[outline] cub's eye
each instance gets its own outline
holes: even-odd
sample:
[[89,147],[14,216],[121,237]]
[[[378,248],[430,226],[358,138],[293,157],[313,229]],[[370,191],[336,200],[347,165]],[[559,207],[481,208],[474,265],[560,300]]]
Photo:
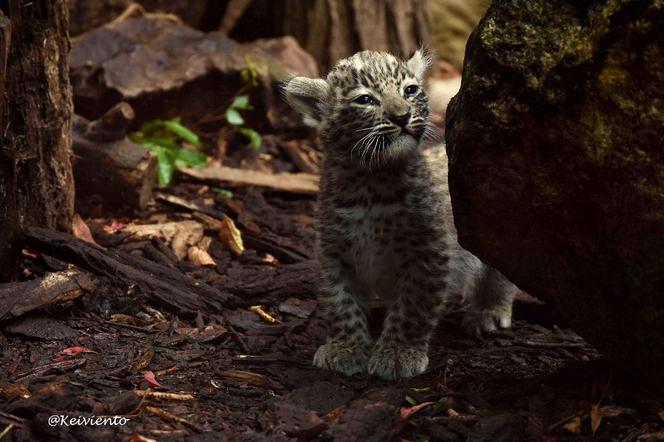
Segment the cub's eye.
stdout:
[[353,99],[353,102],[361,105],[365,105],[376,104],[377,100],[373,97],[370,95],[365,94]]
[[405,96],[410,97],[414,95],[418,92],[419,88],[417,85],[410,85],[405,88],[404,93]]

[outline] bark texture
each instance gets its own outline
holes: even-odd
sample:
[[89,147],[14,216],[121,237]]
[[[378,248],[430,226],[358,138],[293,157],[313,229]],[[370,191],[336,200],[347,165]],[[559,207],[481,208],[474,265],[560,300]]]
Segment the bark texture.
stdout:
[[30,2],[11,0],[0,3],[0,114],[0,269],[0,280],[9,279],[15,270],[16,251],[13,246],[16,234],[21,227],[31,225],[69,229],[73,214],[74,198],[70,150],[71,91],[68,78],[68,61],[69,44],[67,32],[68,20],[66,0],[37,0]]
[[664,390],[664,148],[664,33],[664,6],[658,1],[613,0],[593,1],[555,0],[495,0],[469,42],[461,90],[448,109],[447,136],[450,165],[450,184],[456,221],[462,245],[502,271],[520,287],[556,307],[572,326],[616,364]]
[[284,33],[292,35],[302,42],[305,49],[324,66],[329,68],[338,60],[363,49],[383,50],[405,57],[409,56],[422,45],[430,46],[430,39],[426,4],[426,0],[346,0],[342,1],[320,0],[285,0],[284,4],[286,13],[283,17]]

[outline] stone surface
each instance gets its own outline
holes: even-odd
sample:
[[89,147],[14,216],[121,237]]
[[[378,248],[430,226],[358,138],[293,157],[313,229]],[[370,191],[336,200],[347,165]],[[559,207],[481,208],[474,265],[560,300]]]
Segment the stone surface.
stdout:
[[[135,124],[154,118],[182,117],[185,122],[204,120],[213,127],[221,124],[223,112],[230,104],[237,93],[250,94],[253,111],[245,114],[249,126],[258,130],[273,128],[291,128],[302,124],[278,95],[277,84],[293,75],[318,76],[314,59],[290,36],[241,44],[218,32],[203,33],[162,15],[147,14],[138,17],[132,17],[97,28],[78,37],[73,45],[70,57],[70,69],[76,113],[88,119],[97,119],[103,112],[121,101],[127,101],[136,112]],[[258,77],[258,86],[250,89],[242,78],[242,71],[253,67]]]
[[460,244],[501,270],[526,291],[555,306],[572,326],[619,366],[664,390],[664,243],[664,33],[664,3],[656,1],[497,0],[470,38],[461,89],[447,111],[447,138],[450,161],[450,184]]

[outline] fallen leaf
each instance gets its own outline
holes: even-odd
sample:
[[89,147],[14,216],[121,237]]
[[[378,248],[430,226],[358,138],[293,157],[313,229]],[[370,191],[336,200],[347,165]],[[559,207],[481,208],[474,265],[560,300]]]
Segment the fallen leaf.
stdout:
[[121,230],[124,232],[132,233],[134,238],[140,239],[145,238],[159,238],[170,244],[171,248],[175,254],[180,260],[185,258],[189,247],[197,245],[203,237],[204,229],[203,225],[197,221],[189,220],[185,221],[138,225],[127,225]]
[[275,266],[278,265],[278,261],[275,257],[270,254],[266,253],[261,259],[262,262],[267,264]]
[[422,409],[430,406],[434,404],[434,402],[423,402],[423,403],[410,407],[401,407],[400,410],[400,415],[402,419],[408,419],[408,418]]
[[280,388],[281,385],[267,377],[261,374],[239,370],[228,370],[220,372],[221,376],[226,379],[238,382],[242,382],[247,384],[265,388]]
[[136,374],[147,367],[152,361],[154,357],[154,351],[151,347],[145,346],[139,350],[139,353],[136,359],[131,363],[130,371],[132,374]]
[[120,230],[122,230],[125,226],[126,228],[126,224],[116,220],[114,220],[108,225],[104,225],[102,228],[105,233],[109,234],[113,234]]
[[73,356],[77,354],[84,353],[95,353],[97,352],[84,347],[76,346],[72,346],[74,347],[65,348],[52,358],[54,362],[59,362],[63,360],[68,356]]
[[581,416],[576,416],[573,418],[567,423],[563,426],[564,429],[573,434],[580,434],[581,430],[581,425],[582,421]]
[[235,225],[232,219],[225,215],[224,214],[221,227],[219,231],[219,237],[229,248],[236,256],[240,256],[244,250],[243,240],[240,232]]
[[151,371],[145,371],[144,374],[144,378],[148,383],[150,385],[154,387],[161,387],[161,384],[157,381],[153,372]]
[[598,405],[592,405],[590,410],[591,428],[593,435],[594,435],[600,426],[603,418],[602,412]]
[[99,246],[94,239],[90,230],[87,224],[83,220],[77,212],[72,221],[72,232],[75,237],[89,243],[94,245]]
[[196,246],[188,248],[187,255],[189,261],[199,266],[208,266],[215,267],[216,263],[207,251]]
[[217,340],[227,334],[227,330],[223,326],[216,324],[212,324],[199,328],[178,328],[176,331],[177,333],[188,337],[200,343],[205,343]]

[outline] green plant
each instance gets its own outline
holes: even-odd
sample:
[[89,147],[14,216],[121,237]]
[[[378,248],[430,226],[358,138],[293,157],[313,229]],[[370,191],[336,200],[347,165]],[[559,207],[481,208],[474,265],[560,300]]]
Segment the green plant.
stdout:
[[251,146],[256,149],[260,148],[262,144],[262,136],[256,131],[244,126],[245,121],[240,112],[240,111],[253,109],[251,108],[249,95],[244,93],[249,89],[254,88],[258,86],[258,73],[250,58],[246,56],[245,61],[247,67],[240,72],[244,85],[233,98],[233,100],[224,113],[224,118],[234,131],[238,132],[244,136],[249,140]]
[[169,120],[153,120],[145,123],[141,126],[140,130],[129,135],[131,140],[153,152],[156,156],[158,161],[158,169],[157,178],[159,185],[164,186],[169,184],[172,180],[175,169],[183,167],[204,167],[207,163],[207,156],[197,150],[201,144],[198,136],[180,122],[179,117]]

